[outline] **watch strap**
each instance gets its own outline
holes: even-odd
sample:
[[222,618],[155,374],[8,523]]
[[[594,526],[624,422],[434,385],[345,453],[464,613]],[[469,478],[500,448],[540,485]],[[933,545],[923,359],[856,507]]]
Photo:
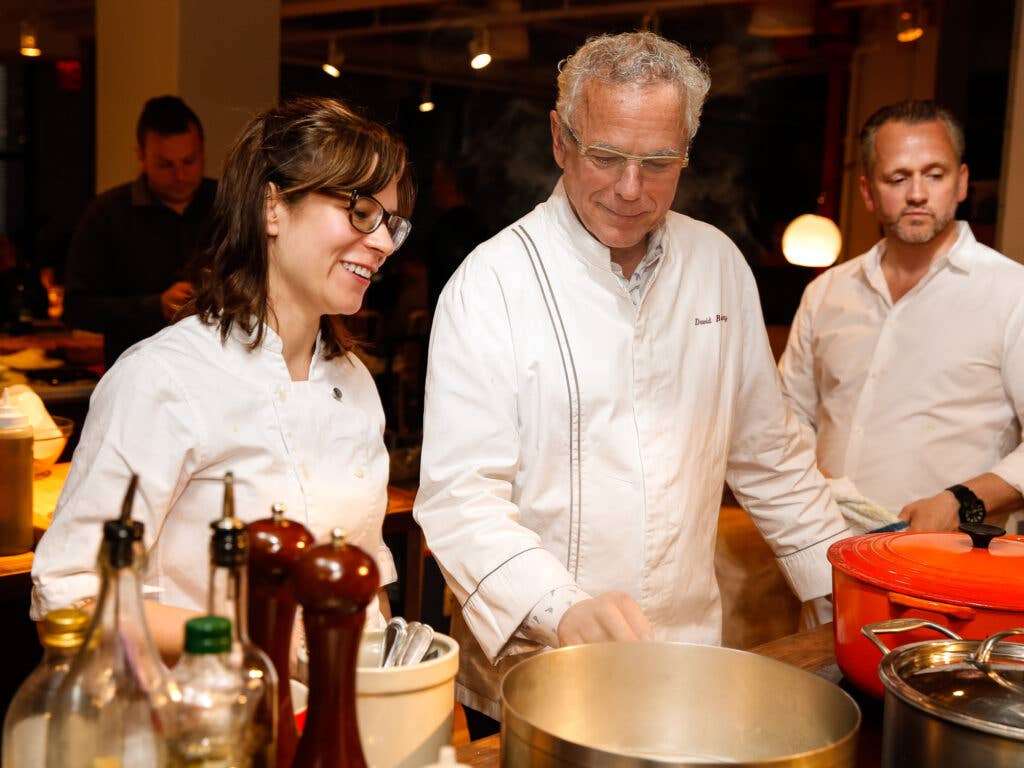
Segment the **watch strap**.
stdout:
[[962,523],[979,523],[983,521],[987,511],[983,502],[973,491],[961,484],[956,484],[946,489],[954,495],[959,503],[959,516]]

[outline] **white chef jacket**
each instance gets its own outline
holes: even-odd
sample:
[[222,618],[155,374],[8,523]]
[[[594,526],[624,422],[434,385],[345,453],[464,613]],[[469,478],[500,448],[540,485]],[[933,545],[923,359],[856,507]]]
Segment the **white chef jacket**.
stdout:
[[779,365],[786,393],[799,418],[816,432],[818,465],[832,476],[850,478],[861,494],[895,511],[912,502],[989,471],[1024,493],[1024,449],[1021,445],[1021,424],[1024,419],[1024,267],[976,241],[967,223],[958,221],[958,239],[947,254],[938,258],[916,286],[894,304],[881,267],[884,239],[863,255],[822,273],[806,288]]
[[805,601],[832,591],[825,551],[846,529],[780,391],[751,272],[735,246],[713,226],[670,212],[660,236],[663,251],[637,307],[612,269],[609,251],[576,220],[560,182],[549,200],[470,254],[442,292],[433,324],[428,365],[421,478],[414,512],[459,604],[470,635],[456,616],[452,627],[463,648],[458,687],[460,701],[497,717],[497,681],[515,655],[540,646],[511,638],[530,610],[551,591],[574,584],[590,595],[621,589],[636,598],[661,640],[720,643],[721,613],[713,562],[723,481],[728,481],[767,538],[795,592]]
[[[306,525],[319,543],[328,539],[332,528],[342,527],[348,540],[376,556],[383,585],[396,579],[395,567],[380,532],[387,504],[388,457],[383,441],[384,415],[373,380],[361,362],[352,354],[325,360],[318,340],[307,381],[292,381],[281,353],[281,338],[267,326],[261,346],[250,352],[245,346],[250,337],[235,326],[223,345],[218,330],[191,316],[128,349],[100,381],[91,397],[89,413],[51,524],[39,544],[33,563],[32,619],[39,620],[48,612],[99,592],[95,564],[104,521],[116,517],[132,471],[140,476],[131,517],[144,523],[149,564],[144,584],[160,603],[205,611],[208,585],[210,523],[221,516],[224,472],[235,472],[235,515],[246,522],[269,517],[272,503],[284,503],[287,516]],[[368,611],[368,622],[376,622],[376,602]]]

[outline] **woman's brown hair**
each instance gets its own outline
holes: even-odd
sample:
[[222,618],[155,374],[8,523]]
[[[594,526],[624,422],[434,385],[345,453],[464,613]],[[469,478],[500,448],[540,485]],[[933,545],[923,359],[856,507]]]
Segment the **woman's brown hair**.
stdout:
[[[253,117],[229,151],[216,196],[209,244],[204,254],[196,296],[185,314],[197,314],[205,324],[218,324],[222,341],[226,340],[234,323],[252,337],[248,347],[253,350],[261,344],[268,313],[268,246],[266,230],[266,203],[271,183],[289,206],[297,203],[308,194],[324,190],[355,189],[375,195],[398,177],[398,214],[408,217],[412,211],[414,193],[405,144],[381,125],[358,114],[337,99],[303,97]],[[327,359],[351,349],[351,340],[324,315],[319,326]]]

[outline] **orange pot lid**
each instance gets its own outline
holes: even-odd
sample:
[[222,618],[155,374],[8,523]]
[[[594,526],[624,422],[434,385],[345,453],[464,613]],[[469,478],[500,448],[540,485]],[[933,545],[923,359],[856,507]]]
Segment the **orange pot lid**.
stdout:
[[1024,611],[1024,536],[1005,535],[993,538],[987,548],[974,546],[969,534],[961,532],[916,532],[903,531],[852,537],[833,544],[828,550],[828,559],[836,569],[855,579],[883,589],[897,591],[907,595],[967,606],[1005,611]]

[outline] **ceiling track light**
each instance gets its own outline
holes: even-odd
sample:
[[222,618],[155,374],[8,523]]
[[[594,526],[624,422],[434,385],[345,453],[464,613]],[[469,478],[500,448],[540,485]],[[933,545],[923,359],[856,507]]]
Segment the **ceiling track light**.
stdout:
[[471,58],[470,62],[470,66],[474,69],[478,70],[486,67],[491,63],[492,59],[490,51],[490,42],[488,29],[482,26],[474,35],[469,44],[469,50]]
[[27,57],[40,57],[42,52],[38,44],[38,38],[36,25],[31,21],[25,19],[20,22],[19,36],[20,50],[21,55]]
[[420,103],[418,107],[419,111],[425,113],[433,111],[435,108],[435,104],[431,97],[431,87],[429,82],[425,82],[422,90]]
[[920,39],[924,34],[925,17],[922,0],[905,0],[899,4],[898,15],[896,21],[896,35],[898,42],[907,43]]
[[325,73],[334,78],[340,77],[341,72],[341,68],[344,62],[344,54],[337,48],[336,39],[332,37],[329,42],[327,60],[322,64],[321,68]]
[[913,3],[915,4],[905,5],[900,9],[897,21],[897,40],[902,43],[907,43],[915,41],[921,38],[924,34],[922,15],[920,3]]

